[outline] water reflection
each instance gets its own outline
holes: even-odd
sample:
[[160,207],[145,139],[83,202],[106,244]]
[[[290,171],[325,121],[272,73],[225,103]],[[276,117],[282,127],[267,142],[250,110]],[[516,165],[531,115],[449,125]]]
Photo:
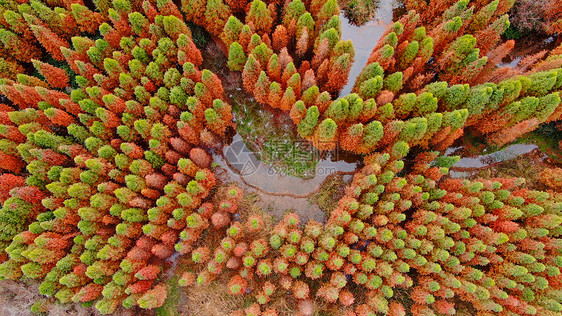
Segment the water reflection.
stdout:
[[465,178],[470,176],[479,169],[489,167],[495,164],[508,161],[538,149],[538,146],[534,144],[515,144],[506,147],[498,151],[488,154],[479,155],[475,157],[462,157],[464,151],[462,147],[450,148],[445,151],[445,156],[457,155],[460,154],[461,158],[451,169],[450,173],[451,177],[458,178]]
[[334,152],[327,153],[325,158],[317,160],[313,177],[307,179],[284,174],[271,165],[262,161],[256,157],[256,153],[247,147],[241,135],[237,133],[230,145],[224,147],[221,152],[214,153],[214,160],[226,173],[221,177],[226,181],[234,181],[250,192],[257,194],[259,198],[256,204],[273,216],[281,218],[285,212],[289,210],[298,214],[304,222],[310,219],[322,222],[326,219],[326,213],[316,204],[309,201],[313,194],[319,191],[323,183],[330,175],[341,174],[350,174],[360,167],[357,161],[347,162],[343,160],[337,160]]
[[[293,123],[288,114],[282,111],[258,104],[248,95],[238,91],[236,95],[231,95],[238,139],[234,138],[227,142],[231,147],[229,152],[243,155],[245,151],[253,153],[258,160],[271,166],[270,174],[277,173],[306,179],[313,178],[316,172],[316,165],[319,160],[320,154],[311,143],[300,138]],[[242,142],[245,147],[240,149],[237,142]],[[246,164],[249,168],[253,165]]]
[[274,194],[282,194],[296,196],[305,198],[316,190],[324,181],[329,175],[337,173],[350,173],[356,170],[359,166],[359,161],[347,162],[338,158],[338,152],[330,152],[326,153],[326,157],[316,157],[314,173],[313,177],[305,178],[301,178],[286,174],[276,168],[270,164],[264,162],[257,158],[258,153],[254,152],[246,146],[240,134],[236,134],[231,145],[224,147],[222,153],[215,154],[216,161],[224,168],[237,177],[242,177],[246,183],[257,187],[266,192]]
[[228,144],[214,154],[214,160],[224,171],[219,177],[224,182],[235,181],[248,192],[257,194],[259,198],[257,204],[269,213],[279,218],[288,210],[296,212],[304,222],[309,219],[324,221],[326,214],[317,204],[310,202],[310,198],[318,191],[325,180],[331,175],[350,174],[361,167],[362,161],[360,156],[335,151],[329,152],[319,152],[308,142],[300,138],[288,113],[258,104],[250,95],[243,91],[240,73],[228,71],[225,58],[216,42],[210,42],[205,49],[204,67],[218,74],[233,108],[236,129],[223,143]]
[[342,22],[341,28],[342,30],[342,40],[352,40],[355,50],[355,61],[352,66],[350,73],[349,80],[346,86],[340,91],[340,96],[345,96],[351,92],[355,79],[366,64],[369,56],[373,48],[384,32],[387,26],[393,22],[395,0],[381,0],[375,13],[374,19],[361,26],[355,25],[346,18],[342,11],[340,18]]

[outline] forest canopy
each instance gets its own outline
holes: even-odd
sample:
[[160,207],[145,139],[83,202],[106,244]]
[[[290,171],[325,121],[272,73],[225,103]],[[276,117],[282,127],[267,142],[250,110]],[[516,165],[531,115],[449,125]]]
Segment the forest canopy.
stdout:
[[[232,315],[312,314],[321,307],[338,315],[452,315],[468,301],[472,314],[543,315],[562,312],[562,239],[562,169],[554,168],[541,172],[542,188],[529,187],[522,178],[498,177],[467,179],[451,177],[450,169],[459,159],[443,153],[465,139],[475,139],[491,147],[502,147],[543,126],[561,126],[562,50],[559,37],[562,23],[561,1],[546,1],[549,10],[540,13],[540,26],[555,48],[524,55],[514,67],[502,63],[519,43],[505,36],[514,28],[509,18],[526,2],[510,0],[459,0],[403,1],[404,12],[385,28],[356,79],[349,76],[357,56],[352,41],[343,39],[340,7],[356,15],[377,7],[375,2],[323,0],[264,1],[230,0],[92,0],[4,0],[0,5],[0,228],[0,279],[39,283],[37,291],[44,297],[32,306],[32,312],[48,314],[52,305],[78,303],[107,315],[121,311],[161,308],[171,295],[167,264],[177,259],[177,285],[198,290],[218,283],[231,296],[245,297],[246,306],[232,306]],[[291,119],[297,134],[320,151],[341,150],[358,156],[362,164],[345,185],[325,221],[303,220],[292,211],[276,219],[254,205],[248,187],[223,180],[215,159],[237,127],[230,93],[225,92],[228,78],[208,67],[210,41],[223,49],[225,69],[260,107],[276,109]],[[293,305],[291,312],[278,309],[280,299]],[[350,94],[339,94],[346,84],[353,86]],[[523,17],[516,15],[520,30]]]

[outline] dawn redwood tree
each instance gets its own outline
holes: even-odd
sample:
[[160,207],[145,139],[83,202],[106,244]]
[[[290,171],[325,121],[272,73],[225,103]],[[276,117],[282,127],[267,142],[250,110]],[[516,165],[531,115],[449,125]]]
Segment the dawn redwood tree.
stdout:
[[230,15],[230,11],[228,6],[224,4],[222,0],[209,0],[206,5],[205,18],[205,26],[211,33],[216,35],[220,34],[223,30],[224,26],[227,22]]
[[272,46],[275,51],[279,52],[282,48],[287,47],[288,47],[290,40],[290,39],[288,35],[287,30],[283,25],[277,25],[274,32],[273,31],[272,40]]
[[547,2],[547,4],[544,8],[545,19],[546,29],[548,33],[553,34],[560,34],[562,31],[562,5],[557,1],[551,1],[553,0]]
[[352,63],[352,59],[351,55],[347,54],[343,54],[335,60],[331,69],[328,75],[328,79],[326,83],[327,90],[332,93],[337,93],[347,82],[348,78],[345,74],[349,73]]
[[62,69],[58,68],[46,63],[36,60],[32,60],[34,67],[44,76],[51,87],[56,88],[64,88],[69,84],[69,79],[67,73]]
[[239,71],[243,70],[244,66],[246,63],[246,56],[242,47],[238,42],[233,42],[230,46],[228,57],[228,67],[233,71]]
[[253,89],[253,94],[255,98],[258,102],[266,104],[268,102],[269,90],[271,83],[265,71],[261,71]]
[[246,19],[246,23],[251,22],[254,26],[256,32],[261,33],[270,33],[272,28],[273,18],[267,6],[263,1],[259,0],[255,0],[250,4],[250,9],[247,14]]
[[244,88],[252,92],[254,87],[260,75],[261,69],[260,63],[251,55],[250,55],[245,64],[242,72],[243,82]]
[[237,41],[244,25],[236,17],[232,16],[230,16],[224,27],[224,29],[220,36],[221,36],[221,40],[229,47],[233,43]]

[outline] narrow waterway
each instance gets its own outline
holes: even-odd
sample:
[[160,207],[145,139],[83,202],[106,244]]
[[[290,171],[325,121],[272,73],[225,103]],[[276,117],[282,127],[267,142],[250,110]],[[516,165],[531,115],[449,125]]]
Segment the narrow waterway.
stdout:
[[352,66],[350,73],[349,80],[345,87],[340,91],[340,96],[344,96],[350,93],[353,87],[355,80],[367,62],[372,50],[384,32],[387,26],[393,22],[394,12],[397,5],[395,0],[382,0],[378,3],[378,7],[375,12],[375,18],[361,26],[355,25],[348,20],[342,11],[340,16],[342,33],[342,40],[352,40],[355,50],[355,61]]

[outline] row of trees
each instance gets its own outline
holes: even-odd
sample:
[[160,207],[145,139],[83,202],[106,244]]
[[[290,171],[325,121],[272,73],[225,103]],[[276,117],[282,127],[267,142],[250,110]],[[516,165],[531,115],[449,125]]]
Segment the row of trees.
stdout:
[[[415,93],[403,93],[394,99],[390,90],[382,90],[385,86],[391,86],[396,77],[401,78],[403,73],[395,73],[385,76],[379,64],[375,61],[364,69],[357,82],[358,94],[364,98],[374,97],[381,103],[392,101],[382,106],[388,109],[387,117],[394,119],[418,118],[422,116],[444,114],[448,111],[464,109],[468,110],[468,118],[464,128],[483,136],[491,143],[503,145],[512,141],[529,131],[534,129],[541,123],[559,120],[561,115],[560,98],[560,68],[533,73],[526,76],[516,76],[497,83],[488,83],[471,87],[467,84],[459,84],[453,85],[446,82],[435,82],[427,85]],[[560,58],[556,54],[551,58]],[[375,115],[375,119],[381,119]]]
[[229,68],[235,71],[242,71],[244,88],[255,95],[258,102],[288,111],[295,102],[302,99],[306,90],[313,87],[320,92],[325,102],[331,101],[331,95],[336,95],[346,82],[354,56],[353,46],[351,41],[341,41],[341,27],[339,17],[339,9],[336,1],[332,0],[307,6],[300,0],[288,2],[277,19],[271,12],[271,7],[260,1],[256,0],[252,4],[243,24],[237,17],[230,16],[220,36],[228,48]]
[[451,111],[443,113],[426,113],[411,119],[401,120],[396,118],[392,104],[388,103],[384,106],[377,106],[376,100],[370,99],[365,101],[356,94],[351,94],[332,102],[323,108],[313,105],[307,108],[305,103],[301,101],[295,103],[290,113],[293,120],[297,125],[299,134],[312,142],[321,149],[332,149],[337,145],[346,150],[357,153],[366,154],[376,151],[382,151],[393,146],[398,141],[403,141],[408,148],[418,145],[425,148],[430,147],[444,150],[452,144],[462,133],[462,128],[467,119],[468,113],[465,109]]
[[[216,183],[210,168],[212,159],[202,146],[216,144],[232,121],[231,107],[224,99],[221,81],[211,71],[199,69],[202,58],[181,15],[176,16],[170,3],[157,3],[166,10],[160,11],[149,1],[142,2],[142,11],[135,10],[136,4],[117,0],[107,11],[108,21],[98,24],[101,38],[93,40],[81,29],[82,37],[70,26],[64,29],[75,37],[63,37],[52,31],[55,20],[44,12],[60,11],[42,4],[46,9],[39,13],[52,24],[43,26],[49,36],[34,35],[37,41],[50,56],[66,64],[72,71],[56,67],[45,60],[31,59],[33,65],[44,80],[23,74],[17,74],[17,82],[6,78],[0,83],[0,91],[11,103],[1,107],[1,202],[2,248],[5,252],[0,269],[1,278],[17,279],[26,278],[42,280],[39,291],[60,301],[94,303],[101,313],[113,313],[118,306],[150,308],[160,306],[166,297],[165,287],[159,284],[160,264],[176,251],[187,252],[209,224],[213,210],[203,203]],[[220,217],[237,201],[225,199],[216,216]],[[20,21],[32,29],[33,22]]]
[[[414,28],[429,15],[434,18],[438,9],[425,11],[422,15],[411,12],[392,25],[374,48],[367,65],[355,83],[354,90],[362,97],[391,102],[397,113],[405,112],[402,117],[415,117],[416,98],[427,100],[419,106],[427,106],[437,112],[454,109],[465,108],[470,112],[466,127],[499,146],[507,143],[535,128],[541,123],[559,119],[558,73],[562,63],[559,46],[545,58],[546,51],[527,57],[514,69],[497,66],[513,47],[513,40],[495,47],[508,23],[506,16],[498,16],[510,8],[503,2],[494,1],[482,7],[474,14],[476,6],[467,7],[468,1],[459,1],[444,11],[441,23],[427,26],[429,33],[426,37],[426,25]],[[474,26],[477,21],[484,20],[491,24],[486,25]]]
[[94,35],[100,23],[105,20],[103,15],[87,8],[82,1],[51,1],[46,3],[39,1],[17,1],[9,0],[3,2],[0,8],[0,50],[1,54],[0,65],[2,72],[0,76],[4,78],[15,79],[16,75],[22,73],[32,59],[39,59],[45,56],[42,46],[55,60],[63,61],[63,57],[59,48],[61,46],[68,47],[68,40],[73,36],[77,35],[76,31],[90,35]]

